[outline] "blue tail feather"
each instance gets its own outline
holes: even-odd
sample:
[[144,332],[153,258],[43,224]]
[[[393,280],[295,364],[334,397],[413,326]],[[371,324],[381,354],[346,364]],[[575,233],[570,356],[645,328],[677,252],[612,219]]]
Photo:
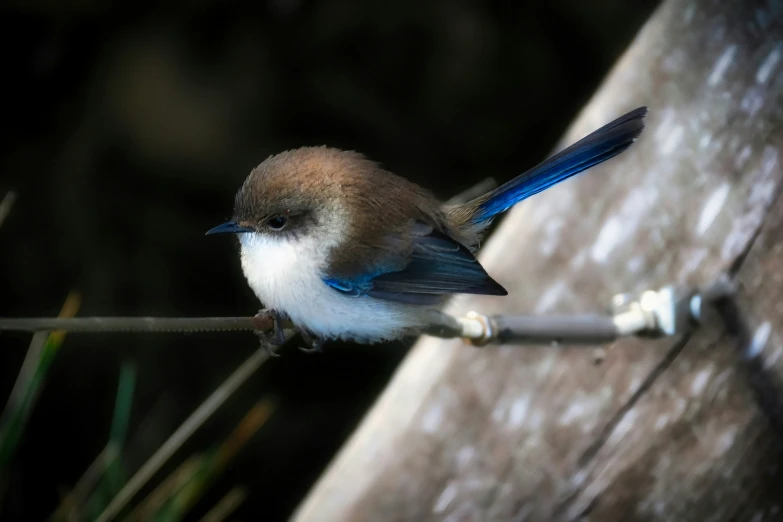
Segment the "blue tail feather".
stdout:
[[470,222],[476,224],[488,221],[521,201],[619,154],[628,148],[644,129],[643,119],[647,112],[647,107],[640,107],[618,118],[524,173],[487,194],[464,205],[473,209]]

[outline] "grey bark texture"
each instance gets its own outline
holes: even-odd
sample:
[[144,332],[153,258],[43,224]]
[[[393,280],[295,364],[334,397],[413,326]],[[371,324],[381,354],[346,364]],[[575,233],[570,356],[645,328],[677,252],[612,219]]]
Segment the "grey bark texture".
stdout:
[[749,342],[739,343],[714,316],[691,337],[652,341],[624,340],[605,347],[599,360],[591,349],[505,346],[476,349],[458,342],[423,338],[410,353],[381,397],[300,507],[294,519],[303,522],[350,521],[749,520],[783,519],[783,452],[778,427],[783,373],[783,216],[781,152],[783,145],[783,1],[664,1],[562,140],[565,146],[635,106],[649,105],[647,128],[639,141],[621,156],[514,208],[485,246],[479,258],[490,273],[509,290],[509,297],[459,297],[448,306],[451,313],[592,313],[606,309],[613,293],[651,289],[667,284],[706,285],[722,273],[732,273],[739,281],[739,300],[748,324]]

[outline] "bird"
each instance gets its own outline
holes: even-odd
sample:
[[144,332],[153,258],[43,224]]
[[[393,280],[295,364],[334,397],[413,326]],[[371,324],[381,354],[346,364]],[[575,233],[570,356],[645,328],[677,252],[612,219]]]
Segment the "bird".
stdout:
[[232,219],[209,230],[206,234],[235,234],[238,238],[241,269],[250,288],[275,320],[275,332],[282,333],[281,320],[291,322],[309,346],[304,351],[322,351],[325,341],[340,340],[366,344],[397,340],[420,331],[451,295],[459,294],[507,295],[507,290],[488,274],[476,258],[483,237],[493,220],[518,203],[625,151],[641,134],[648,108],[643,106],[626,113],[507,182],[465,203],[444,205],[431,192],[392,172],[360,153],[326,146],[304,146],[271,155],[250,172],[235,196]]

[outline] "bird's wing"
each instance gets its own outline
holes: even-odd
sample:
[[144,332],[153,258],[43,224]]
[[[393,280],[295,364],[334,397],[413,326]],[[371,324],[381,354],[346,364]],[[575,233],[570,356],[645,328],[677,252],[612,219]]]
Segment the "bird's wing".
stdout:
[[404,268],[392,271],[372,270],[370,275],[362,274],[353,277],[323,278],[326,284],[343,293],[355,296],[368,296],[385,300],[415,304],[434,304],[447,294],[461,293],[495,295],[507,295],[507,291],[489,276],[473,255],[466,247],[444,233],[429,225],[417,223],[414,228],[414,234],[411,253]]

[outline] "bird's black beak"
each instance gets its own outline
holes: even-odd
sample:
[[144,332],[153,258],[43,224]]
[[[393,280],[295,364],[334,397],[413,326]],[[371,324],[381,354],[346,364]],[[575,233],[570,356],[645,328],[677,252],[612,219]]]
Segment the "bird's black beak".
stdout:
[[241,226],[234,221],[229,221],[211,229],[207,231],[205,235],[217,234],[226,233],[233,233],[235,234],[251,232],[253,231],[253,229]]

